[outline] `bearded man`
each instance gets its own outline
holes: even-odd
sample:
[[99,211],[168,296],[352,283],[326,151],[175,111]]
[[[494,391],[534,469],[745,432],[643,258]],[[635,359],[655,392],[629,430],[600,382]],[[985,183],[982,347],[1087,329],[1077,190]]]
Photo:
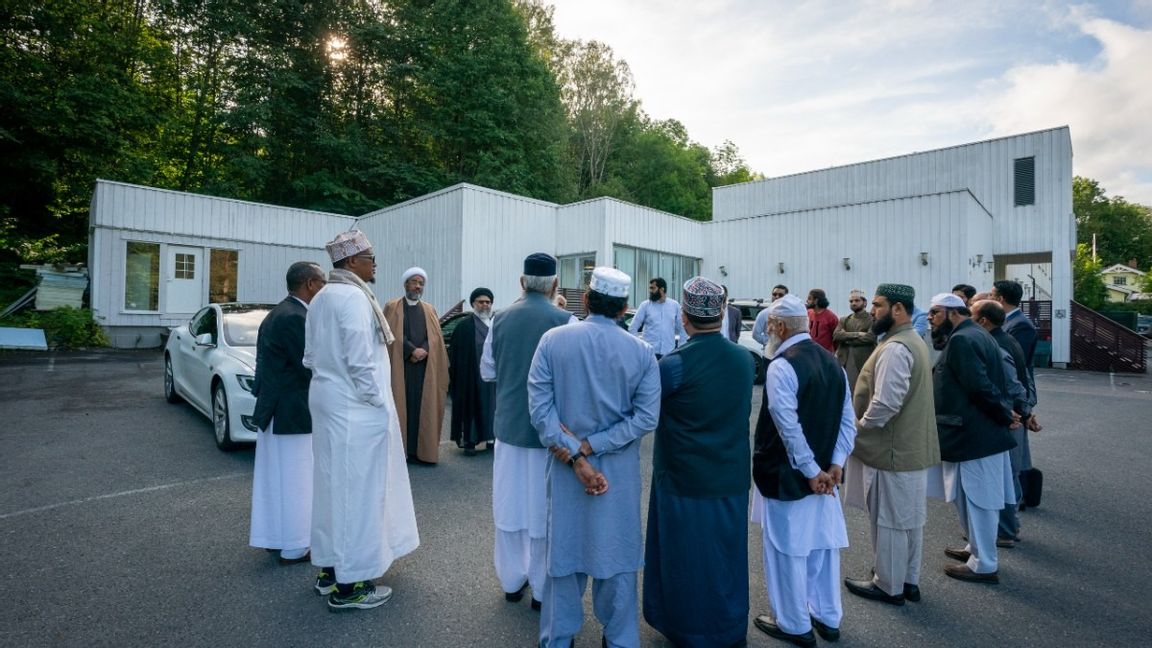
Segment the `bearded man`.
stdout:
[[411,267],[401,277],[405,296],[387,302],[382,311],[393,330],[401,333],[402,345],[391,356],[392,387],[409,463],[433,466],[438,460],[438,452],[445,401],[449,382],[447,354],[436,311],[433,307],[422,300],[427,274],[421,267]]
[[493,292],[487,288],[478,287],[471,294],[469,300],[474,312],[457,325],[453,333],[450,347],[449,388],[452,401],[450,437],[464,452],[464,456],[475,456],[478,444],[483,442],[490,448],[495,440],[494,433],[495,385],[481,380],[480,364],[485,340],[492,320]]
[[836,345],[836,357],[848,376],[850,389],[854,390],[859,372],[876,347],[878,337],[872,332],[873,318],[865,309],[867,302],[864,292],[860,290],[851,290],[849,300],[851,313],[840,319],[833,333],[833,340]]

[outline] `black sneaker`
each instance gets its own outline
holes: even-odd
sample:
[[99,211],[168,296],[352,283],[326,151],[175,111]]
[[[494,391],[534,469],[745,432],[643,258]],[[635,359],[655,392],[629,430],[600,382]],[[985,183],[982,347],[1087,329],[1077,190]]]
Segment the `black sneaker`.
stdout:
[[355,609],[370,609],[378,607],[390,600],[392,593],[392,588],[385,586],[376,586],[369,582],[356,582],[348,595],[342,595],[338,590],[330,594],[327,605],[330,611],[335,611]]
[[318,595],[323,596],[329,595],[336,591],[336,582],[334,573],[331,569],[322,568],[318,574],[315,582],[314,589]]

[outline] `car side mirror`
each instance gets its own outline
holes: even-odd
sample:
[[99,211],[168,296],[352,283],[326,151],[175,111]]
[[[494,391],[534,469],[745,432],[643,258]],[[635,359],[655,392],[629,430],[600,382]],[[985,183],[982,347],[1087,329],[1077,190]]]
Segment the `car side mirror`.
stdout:
[[195,337],[195,342],[196,346],[212,347],[216,346],[214,342],[210,333],[205,333]]

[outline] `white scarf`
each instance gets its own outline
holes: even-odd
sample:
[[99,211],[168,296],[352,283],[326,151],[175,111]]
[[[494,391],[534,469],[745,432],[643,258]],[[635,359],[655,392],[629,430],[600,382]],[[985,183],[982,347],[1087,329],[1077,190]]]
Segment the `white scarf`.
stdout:
[[338,283],[356,286],[365,294],[369,301],[377,321],[379,331],[383,340],[386,345],[391,345],[395,338],[386,320],[376,297],[363,280],[352,272],[338,268],[330,271],[328,282],[333,283]]

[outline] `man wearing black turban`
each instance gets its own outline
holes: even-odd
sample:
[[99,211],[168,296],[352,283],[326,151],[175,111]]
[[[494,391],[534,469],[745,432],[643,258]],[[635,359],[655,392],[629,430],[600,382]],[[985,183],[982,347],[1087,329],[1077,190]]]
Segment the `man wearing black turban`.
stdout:
[[472,316],[461,321],[452,334],[449,351],[449,371],[450,383],[449,392],[452,402],[450,437],[463,450],[466,456],[474,456],[479,443],[487,443],[489,448],[494,440],[494,427],[495,384],[482,381],[480,375],[480,362],[484,341],[488,333],[492,316],[493,292],[486,288],[478,287],[470,295],[470,304],[473,310]]

